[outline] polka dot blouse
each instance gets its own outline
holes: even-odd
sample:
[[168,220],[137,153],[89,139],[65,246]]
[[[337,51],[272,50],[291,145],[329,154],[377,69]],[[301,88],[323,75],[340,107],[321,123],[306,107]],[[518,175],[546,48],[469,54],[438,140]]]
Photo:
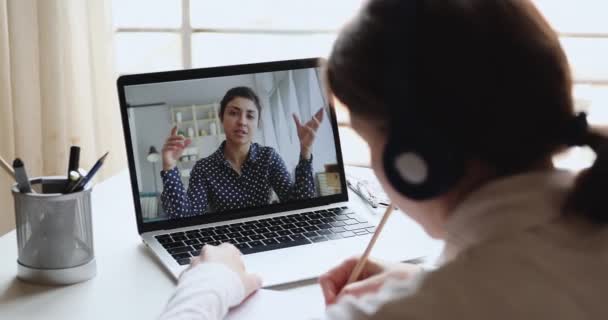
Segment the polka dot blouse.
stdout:
[[234,209],[266,205],[270,202],[271,190],[275,191],[282,203],[290,200],[307,199],[315,197],[315,189],[312,170],[312,156],[309,160],[301,159],[295,170],[295,184],[292,179],[283,160],[273,148],[260,146],[256,142],[251,145],[247,159],[242,166],[240,176],[225,158],[223,152],[225,141],[210,157],[199,160],[192,169],[187,192],[180,178],[179,169],[175,168],[171,170],[161,172],[164,189],[161,195],[162,206],[167,214],[172,218],[189,217],[206,213]]

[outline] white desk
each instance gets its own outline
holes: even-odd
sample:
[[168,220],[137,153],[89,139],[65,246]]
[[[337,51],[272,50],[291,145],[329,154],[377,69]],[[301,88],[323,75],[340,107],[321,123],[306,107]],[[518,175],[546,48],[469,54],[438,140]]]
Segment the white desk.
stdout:
[[[16,233],[13,231],[0,238],[0,320],[35,319],[155,319],[163,308],[175,285],[172,279],[141,242],[137,232],[133,209],[133,202],[127,170],[94,187],[93,198],[93,212],[94,242],[98,273],[96,277],[88,281],[74,285],[62,287],[48,287],[24,283],[16,278],[16,264],[17,256]],[[322,308],[323,303],[320,288],[312,281],[280,287],[279,289],[296,292],[301,296],[300,301],[314,307]],[[441,243],[428,239],[429,254],[435,258],[441,248]],[[351,193],[350,198],[355,201],[361,201],[357,196]]]

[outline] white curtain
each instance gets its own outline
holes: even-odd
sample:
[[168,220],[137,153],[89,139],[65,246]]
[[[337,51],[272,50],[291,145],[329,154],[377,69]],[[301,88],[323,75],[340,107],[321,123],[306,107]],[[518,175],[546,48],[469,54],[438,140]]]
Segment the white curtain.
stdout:
[[[264,144],[275,148],[280,154],[293,175],[296,174],[294,170],[299,160],[300,146],[296,128],[292,115],[297,114],[302,122],[309,121],[318,110],[326,105],[316,71],[312,69],[304,69],[293,71],[259,74],[255,78],[256,88],[262,104],[268,110],[262,111],[262,130],[264,134]],[[336,163],[336,158],[331,127],[328,115],[326,115],[317,133],[317,138],[313,146],[314,159],[313,164],[315,172],[324,171],[324,164]]]
[[[125,167],[126,159],[118,103],[116,95],[111,22],[111,10],[109,0],[0,0],[0,155],[9,162],[16,157],[23,158],[30,176],[51,175],[65,175],[70,144],[82,147],[80,165],[87,170],[106,150],[111,153],[98,176],[106,177]],[[0,234],[14,227],[13,201],[8,187],[13,183],[6,173],[0,171],[0,202],[4,210],[0,211]]]

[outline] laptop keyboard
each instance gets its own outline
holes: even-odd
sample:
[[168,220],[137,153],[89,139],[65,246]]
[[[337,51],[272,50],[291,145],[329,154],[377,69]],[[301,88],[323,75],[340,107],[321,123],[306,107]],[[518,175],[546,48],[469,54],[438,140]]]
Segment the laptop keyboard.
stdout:
[[216,245],[224,242],[233,243],[244,255],[314,243],[366,235],[375,232],[375,226],[359,216],[346,207],[336,208],[307,212],[279,217],[263,219],[214,227],[209,227],[183,232],[177,232],[154,236],[157,240],[180,265],[189,264],[191,258],[199,255],[201,249],[205,244]]

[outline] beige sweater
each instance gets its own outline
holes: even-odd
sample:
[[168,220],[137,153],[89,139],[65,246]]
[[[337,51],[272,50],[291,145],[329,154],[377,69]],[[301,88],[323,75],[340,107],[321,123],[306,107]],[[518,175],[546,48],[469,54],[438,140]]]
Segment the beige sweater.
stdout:
[[[563,171],[546,171],[506,178],[487,185],[468,197],[451,216],[447,225],[448,237],[441,267],[409,281],[390,281],[376,294],[371,294],[358,299],[347,297],[328,309],[326,319],[569,319],[608,319],[608,228],[599,228],[581,223],[567,223],[561,214],[562,204],[574,181],[573,175]],[[225,282],[233,287],[208,288],[214,298],[201,301],[201,287],[206,287],[199,280],[196,285],[181,280],[178,289],[169,304],[165,314],[180,314],[179,310],[194,310],[189,302],[195,300],[207,314],[216,317],[202,317],[202,312],[198,314],[198,319],[217,319],[224,316],[227,306],[237,304],[240,294],[232,295],[234,301],[223,301],[217,297],[230,297],[226,292],[242,292],[235,281]],[[212,268],[217,271],[215,279],[223,274],[229,278],[226,269]],[[200,293],[196,301],[187,288]],[[190,319],[191,317],[167,317],[162,319]],[[196,267],[191,273],[201,273]]]

